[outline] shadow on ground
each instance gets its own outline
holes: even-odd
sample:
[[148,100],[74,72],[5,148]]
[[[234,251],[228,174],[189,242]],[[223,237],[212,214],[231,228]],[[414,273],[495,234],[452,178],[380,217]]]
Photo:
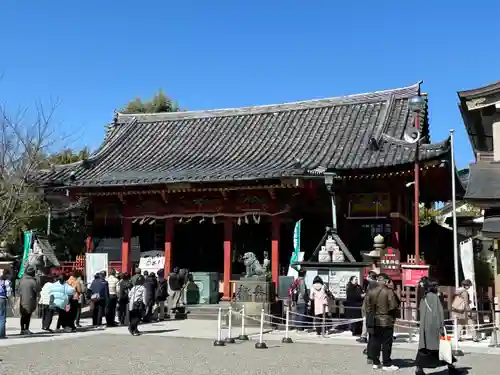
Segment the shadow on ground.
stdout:
[[143,334],[159,334],[173,332],[178,331],[178,329],[165,329],[161,330],[141,330],[139,331]]
[[30,335],[13,334],[8,336],[8,339],[25,339],[34,338],[49,337],[60,336],[54,333],[46,332],[48,333],[34,333]]
[[410,368],[415,366],[415,362],[414,359],[393,359],[392,363],[402,369],[405,368]]

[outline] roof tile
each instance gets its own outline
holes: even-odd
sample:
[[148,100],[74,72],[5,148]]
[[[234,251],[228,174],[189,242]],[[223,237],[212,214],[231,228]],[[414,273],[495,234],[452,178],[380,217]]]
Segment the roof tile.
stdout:
[[[130,115],[119,114],[110,129],[101,148],[84,163],[78,163],[67,166],[56,166],[50,171],[40,172],[38,180],[66,185],[89,186],[136,185],[158,183],[245,180],[291,177],[324,168],[347,169],[359,169],[385,167],[414,162],[415,146],[407,143],[403,139],[405,129],[413,124],[414,118],[408,107],[408,99],[419,93],[419,84],[405,88],[343,97],[274,105],[222,110]],[[425,144],[420,146],[421,159],[438,158],[449,151],[449,145],[447,141],[437,144]],[[374,151],[369,145],[373,137],[382,146]]]

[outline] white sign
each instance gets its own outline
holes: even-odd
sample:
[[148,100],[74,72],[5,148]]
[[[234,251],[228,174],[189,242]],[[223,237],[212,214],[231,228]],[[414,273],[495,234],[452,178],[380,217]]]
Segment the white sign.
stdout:
[[95,274],[96,274],[104,270],[104,271],[108,272],[108,253],[87,253],[85,257],[85,261],[86,263],[85,268],[86,272],[86,279],[87,285],[90,285],[94,279]]
[[476,290],[474,262],[473,244],[472,239],[469,239],[460,243],[460,259],[464,276],[465,279],[469,279],[472,283],[472,287],[468,291],[471,304],[471,308],[476,308],[476,297],[477,299]]
[[359,270],[330,270],[328,277],[328,285],[329,289],[332,293],[336,299],[346,299],[347,297],[346,292],[346,288],[349,281],[351,277],[359,277],[360,273]]
[[145,271],[157,273],[161,269],[163,270],[165,266],[165,259],[163,251],[159,251],[153,250],[154,251],[141,252],[141,256],[139,262],[139,267],[143,273]]

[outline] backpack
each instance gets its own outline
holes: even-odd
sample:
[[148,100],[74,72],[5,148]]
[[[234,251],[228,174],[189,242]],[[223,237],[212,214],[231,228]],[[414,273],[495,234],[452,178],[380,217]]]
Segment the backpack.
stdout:
[[130,283],[128,282],[123,281],[120,286],[120,291],[119,300],[127,300],[128,298],[128,294],[130,290]]
[[156,293],[156,299],[159,301],[164,301],[167,299],[168,295],[168,284],[166,280],[163,280],[158,283],[158,287]]
[[[288,292],[290,298],[291,298],[292,302],[297,303],[301,296],[304,301],[306,304],[309,300],[309,294],[307,288],[305,287],[304,280],[300,278],[293,282]],[[301,293],[301,287],[304,283],[303,291]]]
[[7,296],[7,289],[5,284],[5,280],[0,280],[0,297],[2,298],[6,298]]
[[463,313],[466,309],[466,300],[460,295],[456,295],[453,301],[452,306],[452,311],[460,313]]

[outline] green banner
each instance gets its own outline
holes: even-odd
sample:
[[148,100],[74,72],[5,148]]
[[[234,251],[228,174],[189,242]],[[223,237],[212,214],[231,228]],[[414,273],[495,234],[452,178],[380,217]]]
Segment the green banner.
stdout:
[[33,232],[31,231],[25,231],[24,234],[24,245],[23,256],[18,275],[18,278],[22,278],[22,276],[23,276],[28,263],[29,254],[31,249],[31,246],[33,238]]

